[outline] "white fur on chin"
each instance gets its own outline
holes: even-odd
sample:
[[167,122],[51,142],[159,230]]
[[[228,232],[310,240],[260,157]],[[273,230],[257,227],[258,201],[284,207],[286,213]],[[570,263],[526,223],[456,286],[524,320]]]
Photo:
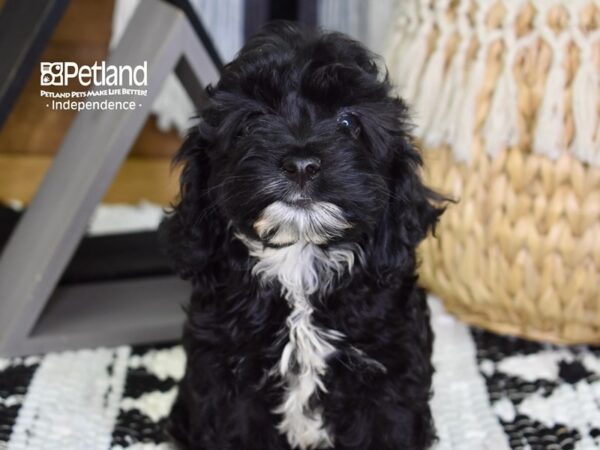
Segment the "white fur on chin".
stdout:
[[326,249],[319,247],[351,226],[345,219],[340,208],[330,203],[316,202],[305,208],[296,208],[281,202],[275,202],[264,210],[254,227],[261,238],[269,238],[269,243],[288,246],[277,248],[267,247],[260,241],[251,240],[241,235],[237,237],[247,245],[250,254],[258,259],[251,272],[265,281],[278,280],[282,287],[283,293],[292,310],[286,322],[289,331],[288,340],[277,368],[285,383],[286,390],[283,403],[273,412],[283,415],[278,430],[287,437],[291,447],[303,449],[333,447],[333,438],[323,425],[322,409],[310,409],[309,400],[313,395],[327,392],[322,380],[327,368],[327,359],[335,350],[334,344],[344,338],[343,334],[335,330],[321,329],[310,320],[314,310],[308,298],[314,294],[324,294],[332,285],[335,278],[352,269],[356,257],[361,258],[361,249],[355,244],[342,244]]
[[268,239],[269,243],[283,245],[300,241],[310,242],[316,244],[324,244],[333,238],[340,236],[344,230],[351,228],[351,224],[346,220],[341,209],[337,205],[327,202],[313,202],[304,207],[293,206],[277,200],[267,207],[255,223],[254,228],[261,239]]

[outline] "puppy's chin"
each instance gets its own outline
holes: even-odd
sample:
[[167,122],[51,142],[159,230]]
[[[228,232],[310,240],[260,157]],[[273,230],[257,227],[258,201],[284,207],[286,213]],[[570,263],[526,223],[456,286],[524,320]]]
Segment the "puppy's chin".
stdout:
[[265,208],[253,225],[254,230],[260,239],[268,245],[283,246],[301,242],[323,245],[334,239],[341,237],[345,231],[351,229],[352,225],[345,217],[341,208],[331,202],[311,201],[296,201],[292,203],[288,203],[281,201],[276,201]]

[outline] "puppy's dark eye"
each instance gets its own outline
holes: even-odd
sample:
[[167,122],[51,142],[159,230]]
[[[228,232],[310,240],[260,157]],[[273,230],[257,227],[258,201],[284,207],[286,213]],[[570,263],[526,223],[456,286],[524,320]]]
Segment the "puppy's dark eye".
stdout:
[[356,138],[360,133],[360,127],[358,122],[356,118],[352,114],[348,113],[344,113],[339,116],[337,120],[338,128],[343,131],[349,133],[352,137]]

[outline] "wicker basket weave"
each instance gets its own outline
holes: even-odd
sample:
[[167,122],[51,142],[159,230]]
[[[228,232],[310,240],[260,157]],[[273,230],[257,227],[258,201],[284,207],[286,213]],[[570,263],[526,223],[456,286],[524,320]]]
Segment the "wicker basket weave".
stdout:
[[442,298],[448,310],[470,323],[500,332],[546,341],[566,343],[600,343],[600,133],[598,129],[600,64],[600,5],[598,1],[529,1],[415,0],[404,4],[387,56],[391,74],[404,97],[413,104],[426,162],[425,178],[432,187],[459,200],[448,208],[439,226],[436,239],[430,238],[421,246],[421,279],[424,285]]

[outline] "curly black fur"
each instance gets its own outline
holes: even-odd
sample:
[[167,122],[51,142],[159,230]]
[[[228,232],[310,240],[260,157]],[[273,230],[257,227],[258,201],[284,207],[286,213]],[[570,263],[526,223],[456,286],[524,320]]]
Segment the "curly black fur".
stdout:
[[[201,123],[192,130],[175,160],[185,164],[181,177],[181,195],[172,215],[161,225],[168,252],[179,274],[194,284],[184,332],[184,344],[188,359],[186,373],[171,415],[171,432],[184,448],[199,450],[290,450],[287,437],[276,429],[281,417],[275,411],[282,402],[285,388],[276,368],[286,342],[286,320],[291,310],[278,281],[262,282],[250,271],[256,261],[236,234],[267,244],[252,225],[268,205],[283,198],[293,187],[280,170],[281,161],[290,151],[319,156],[321,163],[319,176],[304,188],[311,199],[330,202],[340,207],[352,228],[319,247],[325,250],[344,243],[357,243],[363,251],[362,261],[334,281],[331,290],[310,296],[316,326],[337,331],[345,335],[327,359],[326,390],[316,392],[306,413],[317,407],[337,450],[392,450],[428,448],[435,436],[429,405],[432,371],[430,360],[432,341],[428,309],[423,292],[417,286],[415,249],[435,223],[443,210],[433,205],[443,199],[423,185],[418,172],[422,161],[411,139],[406,105],[392,94],[391,87],[373,55],[356,42],[340,34],[308,31],[286,22],[269,25],[246,44],[236,59],[225,67],[218,85],[207,90],[210,101],[200,113]],[[340,125],[340,115],[350,119]]]

